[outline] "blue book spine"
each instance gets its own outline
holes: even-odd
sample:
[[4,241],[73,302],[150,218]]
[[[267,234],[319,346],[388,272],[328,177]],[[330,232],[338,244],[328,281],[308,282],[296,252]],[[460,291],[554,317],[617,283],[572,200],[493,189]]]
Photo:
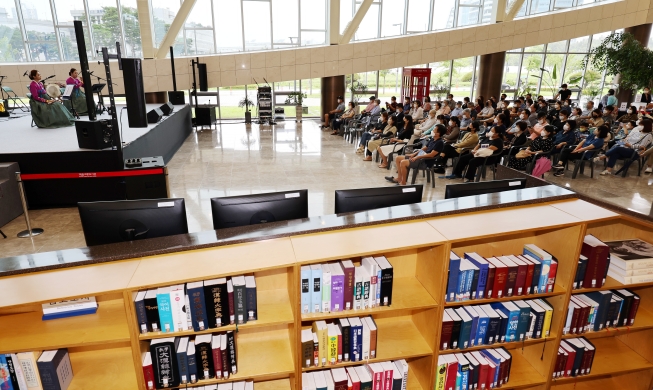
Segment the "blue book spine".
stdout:
[[[349,350],[350,355],[350,359],[355,362],[361,360],[361,356],[359,352],[359,342],[358,333],[362,333],[362,328],[355,326],[350,326],[350,352]],[[361,350],[362,352],[362,347]]]
[[172,315],[170,297],[169,293],[163,293],[161,294],[157,293],[157,302],[160,321],[161,331],[165,333],[175,331],[174,324],[173,316]]
[[191,382],[193,378],[197,378],[197,370],[196,357],[194,353],[190,354],[187,354],[188,376],[188,381]]
[[7,361],[4,354],[0,354],[0,390],[14,390],[12,384]]
[[520,311],[510,311],[508,315],[508,327],[506,337],[506,341],[518,341],[519,336],[518,336],[517,332],[519,324],[520,315]]
[[541,260],[541,272],[538,286],[538,290],[540,293],[544,293],[548,290],[546,289],[547,285],[549,276],[549,272],[551,267],[551,261],[550,259],[548,260]]
[[519,318],[517,333],[517,341],[521,341],[526,338],[526,334],[528,331],[528,327],[531,319],[530,312],[531,312],[530,307],[520,307],[520,311]]
[[458,283],[457,288],[456,301],[460,301],[464,300],[464,295],[465,291],[466,281],[467,272],[465,271],[461,271],[459,272]]
[[473,347],[474,346],[476,345],[476,337],[478,326],[479,321],[479,317],[477,316],[473,316],[472,318],[472,322],[469,340],[469,345]]
[[93,307],[95,308],[90,308],[84,309],[68,312],[48,314],[42,314],[42,320],[49,320],[63,318],[71,317],[89,314],[93,314],[97,312],[97,307]]
[[456,300],[456,294],[458,290],[459,273],[460,265],[460,259],[450,259],[448,280],[446,302],[452,302]]
[[489,322],[489,318],[487,317],[479,317],[478,325],[476,334],[476,338],[477,344],[475,345],[485,345],[487,342],[487,330]]
[[204,288],[202,286],[194,288],[188,290],[193,328],[195,331],[199,331],[208,329],[209,325],[207,313],[206,308],[204,292]]
[[189,378],[188,374],[187,353],[186,351],[182,351],[177,353],[177,357],[180,379],[181,377],[181,383],[188,383],[190,378]]
[[321,305],[322,293],[321,289],[322,283],[322,271],[321,267],[311,267],[311,277],[313,282],[311,287],[312,289],[312,293],[311,300],[312,308],[311,312],[316,313],[321,312]]
[[466,279],[465,296],[465,300],[467,300],[471,299],[471,295],[472,285],[474,277],[474,270],[472,269],[467,271],[466,272]]
[[487,288],[487,280],[489,269],[489,264],[480,263],[470,256],[469,257],[466,253],[465,257],[475,265],[479,268],[479,274],[477,287],[475,299],[484,299]]
[[380,267],[379,268],[377,274],[377,279],[376,298],[377,306],[380,306],[381,304],[381,290],[382,286],[381,285],[382,275],[382,271]]
[[356,339],[356,355],[358,356],[358,360],[356,361],[361,361],[362,359],[362,346],[363,338],[362,334],[363,330],[362,325],[360,326],[355,326],[356,330],[353,334],[355,335]]
[[460,389],[468,390],[469,374],[469,368],[470,367],[466,366],[463,368],[459,366],[461,378],[461,385]]
[[462,376],[460,372],[460,371],[457,372],[456,381],[456,390],[461,390],[462,388]]

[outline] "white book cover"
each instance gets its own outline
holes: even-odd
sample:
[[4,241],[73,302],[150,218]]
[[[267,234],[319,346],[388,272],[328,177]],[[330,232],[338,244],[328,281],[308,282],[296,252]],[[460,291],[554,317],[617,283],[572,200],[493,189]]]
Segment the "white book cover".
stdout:
[[327,264],[322,264],[322,313],[329,313],[331,310],[331,267]]
[[402,377],[402,390],[406,390],[407,388],[408,373],[409,367],[405,359],[402,359],[394,361],[394,363]]
[[188,324],[185,303],[186,305],[186,296],[184,290],[184,284],[181,285],[173,286],[170,292],[170,298],[171,310],[175,331],[184,331],[188,330],[187,326]]
[[335,384],[332,376],[330,370],[324,370],[323,372],[326,383],[327,390],[335,390]]
[[362,304],[363,294],[363,282],[362,267],[358,266],[359,267],[355,267],[354,278],[355,278],[354,291],[354,300],[353,298],[354,306],[354,310],[359,310],[363,308]]
[[95,297],[84,297],[75,299],[58,301],[42,304],[43,313],[46,314],[63,313],[89,309],[96,308],[98,307]]
[[[322,372],[319,371],[315,372],[303,373],[307,375],[306,380],[302,382],[304,387],[308,390],[316,390],[316,384],[317,386],[315,379],[318,373],[321,374],[321,373]],[[325,386],[326,388],[326,383],[324,380],[324,376],[322,374],[322,381],[324,381],[324,388]]]
[[361,318],[361,322],[363,330],[362,333],[362,360],[370,360],[370,340],[371,334],[369,325],[365,318]]
[[614,256],[611,256],[611,260],[609,268],[612,272],[621,276],[632,276],[649,275],[653,274],[653,267],[644,268],[640,268],[624,269],[620,267],[615,263],[613,263]]
[[21,365],[17,356],[17,354],[11,354],[11,358],[13,362],[16,378],[18,382],[19,388],[20,389],[13,389],[16,390],[28,390],[28,386],[26,382],[26,378],[25,378]]
[[379,281],[378,274],[380,269],[377,263],[373,257],[366,257],[361,260],[361,265],[366,268],[370,276],[370,287],[369,302],[368,307],[372,308],[377,306],[377,302],[376,298],[377,296],[377,288],[379,288]]
[[37,365],[35,360],[39,357],[40,353],[35,351],[36,352],[25,352],[17,354],[18,360],[22,369],[27,384],[27,388],[31,390],[42,390],[42,387]]
[[369,298],[371,294],[371,277],[366,267],[361,266],[357,268],[361,275],[362,283],[363,287],[361,301],[361,309],[366,309],[370,308],[370,300]]
[[604,243],[610,247],[611,259],[611,264],[613,263],[623,269],[649,268],[653,267],[653,245],[640,239],[627,239],[629,240],[608,241]]

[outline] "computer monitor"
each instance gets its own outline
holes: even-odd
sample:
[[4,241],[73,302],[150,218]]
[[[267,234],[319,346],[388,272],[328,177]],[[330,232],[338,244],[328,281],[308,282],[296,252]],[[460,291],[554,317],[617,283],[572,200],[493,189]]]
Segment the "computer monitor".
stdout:
[[406,186],[402,186],[371,188],[362,189],[340,190],[335,190],[335,213],[337,214],[349,212],[362,211],[394,206],[417,203],[422,202],[423,185],[410,185]]
[[446,185],[445,190],[445,199],[457,198],[461,197],[485,194],[526,188],[526,178],[521,178],[517,179],[496,180],[480,182],[461,183],[461,184]]
[[296,190],[292,191],[225,197],[211,198],[211,204],[214,229],[219,229],[288,220],[308,218],[308,190]]
[[188,233],[185,205],[183,198],[169,199],[135,200],[90,202],[79,202],[78,207],[87,246],[97,245],[159,237]]

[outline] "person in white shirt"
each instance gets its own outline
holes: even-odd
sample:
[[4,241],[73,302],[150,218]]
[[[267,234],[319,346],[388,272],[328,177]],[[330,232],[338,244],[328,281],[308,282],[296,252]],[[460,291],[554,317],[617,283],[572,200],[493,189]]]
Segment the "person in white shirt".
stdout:
[[408,114],[409,115],[415,120],[420,119],[424,117],[423,109],[421,106],[421,102],[418,100],[413,101],[413,102]]
[[477,116],[477,119],[487,119],[493,116],[495,111],[492,105],[492,101],[488,100],[487,100],[484,107],[481,111]]
[[594,158],[595,163],[596,162],[608,159],[607,168],[600,175],[610,175],[612,170],[618,159],[627,158],[631,158],[635,152],[643,153],[653,141],[653,136],[652,132],[653,128],[653,122],[649,120],[643,120],[641,125],[631,130],[623,142],[619,142],[609,150],[602,156]]
[[462,115],[463,111],[462,106],[462,102],[458,101],[455,106],[455,108],[451,111],[450,116],[455,116],[459,118],[460,119]]
[[433,109],[429,111],[428,116],[424,121],[416,125],[414,133],[416,136],[420,136],[422,133],[435,125],[437,120],[436,119],[436,111],[437,110]]

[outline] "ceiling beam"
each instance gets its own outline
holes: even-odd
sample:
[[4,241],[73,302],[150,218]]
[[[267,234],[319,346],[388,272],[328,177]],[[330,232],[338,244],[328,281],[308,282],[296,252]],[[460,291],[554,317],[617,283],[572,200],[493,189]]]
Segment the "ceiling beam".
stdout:
[[506,14],[504,21],[510,21],[514,20],[515,17],[523,5],[525,0],[515,0],[515,1],[510,8]]
[[174,42],[182,27],[186,23],[187,18],[196,2],[196,0],[184,0],[179,10],[171,24],[169,29],[166,34],[159,47],[155,58],[160,59],[165,58],[169,50],[169,48]]
[[364,0],[349,24],[347,26],[340,39],[339,44],[346,44],[350,42],[361,23],[366,14],[373,2],[373,0]]

